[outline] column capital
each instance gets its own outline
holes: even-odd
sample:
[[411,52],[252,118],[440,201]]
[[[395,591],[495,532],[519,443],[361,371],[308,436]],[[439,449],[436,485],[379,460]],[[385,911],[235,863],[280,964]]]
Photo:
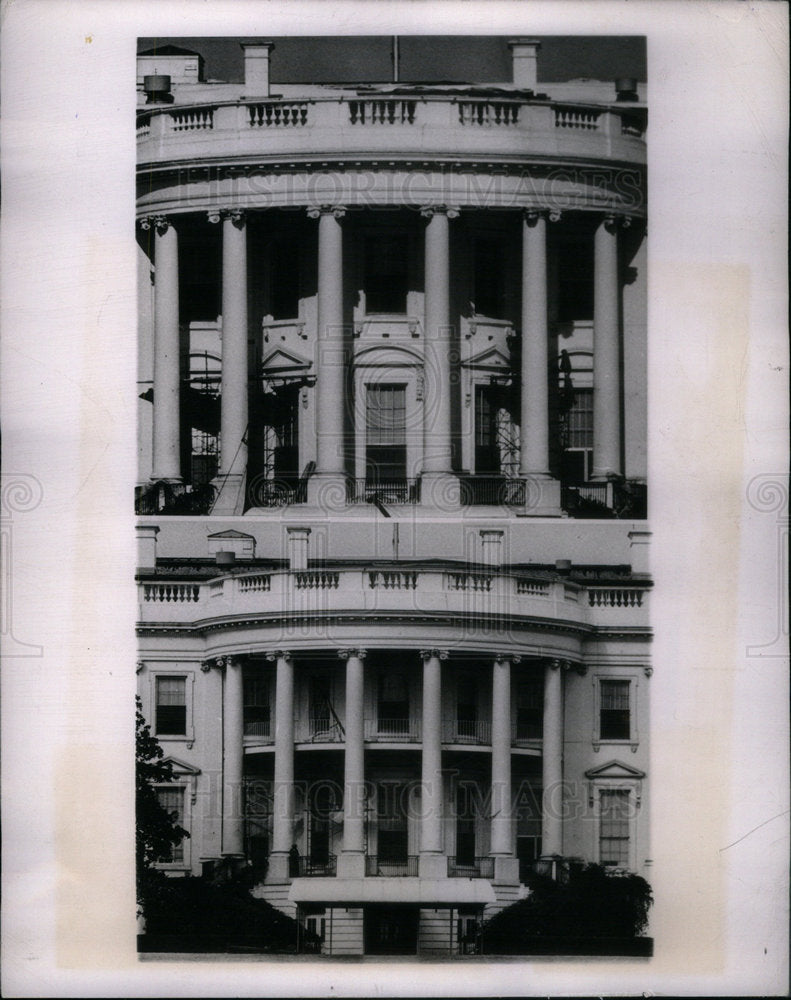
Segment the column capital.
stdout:
[[432,649],[423,649],[425,650],[420,650],[419,655],[424,662],[432,658],[436,658],[442,661],[447,660],[449,656],[448,650]]
[[278,660],[291,661],[292,657],[292,652],[285,650],[275,650],[266,654],[267,661],[273,662]]
[[626,215],[615,213],[606,213],[603,220],[605,229],[612,234],[619,229],[628,229],[631,225],[631,217]]
[[587,672],[587,666],[582,663],[574,663],[565,660],[561,661],[562,669],[566,672],[572,671],[572,670],[580,676],[585,676]]
[[502,651],[493,653],[493,658],[495,662],[500,663],[507,661],[516,664],[520,664],[522,657],[518,654],[513,654],[509,652],[500,652]]
[[214,209],[207,212],[208,221],[214,225],[225,219],[230,219],[237,228],[241,228],[245,224],[246,218],[246,214],[245,210],[238,208],[232,208],[228,209]]
[[456,206],[450,206],[442,204],[432,204],[419,207],[421,216],[429,219],[435,215],[440,214],[445,215],[449,219],[457,218],[460,214],[460,208]]
[[340,219],[344,217],[347,211],[346,206],[323,204],[325,205],[313,206],[308,207],[307,214],[309,218],[314,219],[324,215],[332,215],[335,219]]
[[[228,655],[218,657],[214,660],[214,664],[218,669],[222,670],[236,666],[241,666],[241,657]],[[210,667],[212,660],[208,661],[203,661],[209,664],[207,671]],[[201,665],[201,670],[203,670],[203,662]]]
[[171,224],[169,217],[159,214],[156,215],[146,216],[139,218],[139,224],[142,229],[147,231],[153,228],[159,233],[165,232]]
[[528,226],[534,227],[540,218],[544,218],[554,223],[560,221],[562,217],[562,213],[560,209],[554,208],[550,209],[538,208],[530,208],[524,210],[522,214],[524,219]]
[[141,660],[138,660],[136,666],[136,674],[140,674],[145,667],[145,661]]
[[367,650],[363,648],[347,648],[338,650],[338,656],[340,659],[347,660],[352,657],[363,660],[367,657]]
[[564,660],[560,659],[550,659],[546,661],[546,666],[550,669],[554,671],[559,670],[564,670],[568,668],[569,661]]

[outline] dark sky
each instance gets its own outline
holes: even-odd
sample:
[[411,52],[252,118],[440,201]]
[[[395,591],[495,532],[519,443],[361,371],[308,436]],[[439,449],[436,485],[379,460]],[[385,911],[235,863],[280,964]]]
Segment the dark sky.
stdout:
[[[274,83],[361,81],[370,82],[392,80],[391,36],[354,36],[298,37],[272,37],[276,47],[272,55],[271,78]],[[505,82],[511,79],[510,54],[507,36],[408,36],[399,36],[400,64],[399,79],[403,81]],[[576,78],[591,78],[609,81],[619,77],[632,77],[646,81],[646,54],[644,36],[539,36],[542,43],[538,65],[538,80],[547,83]],[[239,83],[243,78],[243,60],[239,37],[140,38],[138,52],[169,44],[197,51],[205,57],[205,78]]]

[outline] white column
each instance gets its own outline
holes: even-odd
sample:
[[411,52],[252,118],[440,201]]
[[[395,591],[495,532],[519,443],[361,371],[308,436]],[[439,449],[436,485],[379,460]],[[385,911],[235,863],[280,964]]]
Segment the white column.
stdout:
[[449,219],[459,216],[458,210],[439,205],[422,208],[420,213],[429,220],[425,232],[425,373],[423,491],[422,501],[435,506],[444,501],[449,507],[457,504],[458,483],[452,475],[451,366],[452,332],[450,323],[449,274]]
[[162,215],[142,222],[144,228],[154,227],[155,261],[155,334],[153,388],[153,451],[152,480],[181,481],[180,452],[180,366],[178,235],[171,221]]
[[347,353],[343,323],[343,235],[341,222],[346,210],[338,206],[324,206],[308,210],[310,218],[318,218],[318,265],[317,288],[318,334],[316,350],[316,400],[317,458],[316,471],[308,483],[310,503],[333,507],[345,504],[345,484],[344,427],[347,375]]
[[248,342],[247,285],[247,236],[244,212],[236,210],[209,214],[210,221],[222,221],[222,345],[220,462],[217,480],[218,493],[212,512],[223,514],[241,514],[244,509],[244,485],[247,462],[246,436],[248,421]]
[[[523,214],[522,229],[521,402],[520,419],[520,476],[527,479],[526,496],[527,512],[535,516],[560,515],[560,484],[551,478],[549,470],[549,332],[547,298],[547,213],[543,211],[529,211]],[[553,211],[548,214],[551,221],[558,221],[560,213]]]
[[339,657],[346,660],[344,787],[344,818],[342,855],[339,860],[338,875],[342,877],[362,877],[365,872],[365,853],[364,739],[363,717],[364,709],[364,662],[366,649],[339,650]]
[[542,803],[542,856],[562,855],[563,850],[562,831],[563,721],[561,661],[553,660],[545,666],[543,722],[542,775],[543,790]]
[[243,840],[243,680],[241,660],[233,657],[224,657],[221,661],[224,666],[223,701],[223,801],[222,856],[242,857],[244,853]]
[[619,300],[617,219],[609,215],[601,221],[595,232],[594,255],[594,332],[593,465],[592,478],[603,481],[621,475],[620,381]]
[[519,662],[520,657],[498,654],[493,661],[492,688],[492,759],[491,854],[514,857],[511,782],[511,661]]
[[294,803],[295,799],[294,778],[294,688],[293,663],[290,652],[279,650],[267,655],[269,661],[276,661],[274,794],[273,799],[273,841],[266,881],[280,883],[288,879],[289,852],[294,843]]
[[522,292],[521,440],[520,476],[547,476],[549,467],[548,398],[548,347],[546,217],[543,212],[531,211],[523,215]]
[[445,877],[447,873],[445,859],[443,854],[442,817],[443,788],[441,738],[441,663],[449,654],[445,651],[432,649],[420,651],[423,664],[422,747],[419,875],[423,878]]

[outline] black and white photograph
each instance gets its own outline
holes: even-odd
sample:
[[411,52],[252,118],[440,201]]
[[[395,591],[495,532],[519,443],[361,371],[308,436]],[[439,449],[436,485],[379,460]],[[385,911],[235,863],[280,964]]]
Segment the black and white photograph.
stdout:
[[308,952],[328,955],[651,954],[649,721],[651,662],[649,523],[646,518],[645,38],[339,37],[265,40],[143,40],[138,55],[137,149],[140,270],[139,698],[154,794],[174,833],[158,828],[151,790],[141,786],[138,821],[141,948]]
[[[765,57],[767,87],[787,78],[787,43],[760,45],[783,20],[766,2],[745,16],[730,2],[695,89],[693,28],[717,19],[701,2],[677,26],[653,4],[580,4],[537,3],[535,19],[495,2],[429,4],[438,20],[360,1],[324,6],[227,4],[228,19],[193,4],[51,6],[67,29],[63,63],[80,67],[59,103],[55,79],[37,76],[26,95],[19,46],[33,34],[17,13],[3,60],[12,95],[5,142],[4,313],[43,339],[11,337],[22,380],[4,379],[3,570],[4,767],[15,795],[27,759],[49,774],[29,812],[54,850],[36,867],[3,777],[9,995],[357,995],[516,995],[770,992],[787,977],[787,781],[787,581],[785,281],[779,237],[783,125],[738,106],[727,116],[728,66],[743,81],[748,37]],[[50,213],[51,239],[26,300],[15,283],[34,251],[9,264],[7,249],[31,203]],[[13,738],[46,670],[54,678],[39,707],[47,739]],[[54,901],[42,948],[23,894]],[[59,109],[46,139],[20,123],[49,115],[48,97]],[[755,231],[746,231],[745,176],[751,176]],[[60,312],[47,284],[70,288]],[[32,565],[52,567],[46,583],[34,583]],[[43,4],[21,4],[32,25]],[[27,384],[43,409],[22,402]]]

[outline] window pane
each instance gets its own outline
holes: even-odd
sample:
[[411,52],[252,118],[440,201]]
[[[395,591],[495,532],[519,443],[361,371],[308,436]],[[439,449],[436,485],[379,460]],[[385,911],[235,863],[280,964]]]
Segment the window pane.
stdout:
[[600,862],[605,865],[614,865],[623,866],[629,863],[629,822],[628,815],[629,791],[623,789],[602,791],[600,795]]
[[501,318],[504,311],[504,284],[505,262],[503,245],[495,239],[476,239],[474,247],[474,278],[473,299],[476,313],[494,318]]
[[159,677],[156,684],[156,730],[158,734],[167,735],[184,735],[186,731],[186,679],[182,677],[165,678]]
[[600,714],[600,738],[611,740],[627,740],[631,738],[631,733],[629,681],[601,681],[600,688],[601,709]]
[[575,389],[572,404],[568,414],[568,440],[567,447],[572,448],[593,448],[593,389]]

